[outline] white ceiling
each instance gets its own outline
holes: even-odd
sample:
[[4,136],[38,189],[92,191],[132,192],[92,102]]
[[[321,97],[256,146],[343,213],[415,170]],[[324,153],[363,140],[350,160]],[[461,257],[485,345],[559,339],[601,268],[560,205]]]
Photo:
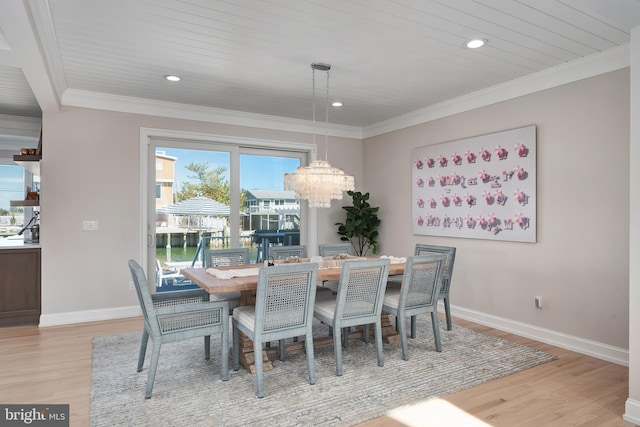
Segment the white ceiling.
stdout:
[[[580,70],[590,65],[589,59],[616,55],[630,43],[630,29],[640,24],[640,0],[207,0],[1,0],[0,13],[0,114],[40,118],[42,110],[56,111],[61,104],[160,114],[218,118],[241,124],[252,120],[278,122],[285,126],[311,119],[311,62],[331,63],[330,98],[342,101],[345,106],[330,111],[330,122],[348,129],[367,130],[441,104],[548,73],[552,70],[570,70],[580,79]],[[489,44],[478,50],[464,49],[463,42],[472,37],[486,38]],[[183,81],[174,84],[163,79],[164,74],[179,74]],[[320,93],[324,92],[324,74],[319,75]]]

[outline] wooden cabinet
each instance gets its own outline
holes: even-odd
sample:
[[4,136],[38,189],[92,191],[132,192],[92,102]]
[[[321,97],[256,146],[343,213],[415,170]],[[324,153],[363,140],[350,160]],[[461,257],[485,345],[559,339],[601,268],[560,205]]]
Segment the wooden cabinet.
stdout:
[[30,324],[38,324],[41,312],[41,249],[37,247],[25,247],[21,248],[14,248],[0,249],[0,326],[10,326]]

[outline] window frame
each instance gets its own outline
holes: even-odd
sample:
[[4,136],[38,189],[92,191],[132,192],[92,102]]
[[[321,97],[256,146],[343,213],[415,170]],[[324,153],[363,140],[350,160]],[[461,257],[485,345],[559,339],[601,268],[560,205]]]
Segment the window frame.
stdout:
[[[140,258],[147,269],[147,274],[155,268],[155,257],[151,258],[148,250],[155,247],[155,203],[155,198],[149,198],[150,182],[155,186],[155,151],[158,146],[174,146],[178,148],[227,151],[231,152],[231,198],[230,203],[232,207],[240,208],[240,188],[239,184],[240,164],[240,154],[255,154],[279,156],[290,156],[294,154],[300,157],[301,166],[307,165],[316,158],[317,148],[315,144],[309,143],[278,140],[249,138],[184,131],[150,128],[140,128],[140,213],[139,228],[141,233],[140,238]],[[316,243],[316,229],[317,219],[315,209],[309,209],[307,205],[300,203],[301,222],[305,225],[301,233],[301,244],[306,244],[310,247],[314,247]],[[239,227],[239,218],[232,217],[237,223],[231,222],[231,229],[233,233],[238,233]],[[239,236],[231,235],[232,239],[239,240]]]

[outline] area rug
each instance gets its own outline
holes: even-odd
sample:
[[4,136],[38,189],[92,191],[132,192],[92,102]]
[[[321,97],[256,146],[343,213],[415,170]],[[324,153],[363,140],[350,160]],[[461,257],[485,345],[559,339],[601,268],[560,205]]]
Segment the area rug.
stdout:
[[[441,327],[442,353],[435,352],[429,316],[418,316],[418,338],[408,339],[409,361],[402,360],[400,344],[384,344],[385,367],[377,366],[375,344],[352,339],[343,351],[344,376],[336,377],[332,345],[326,345],[315,348],[316,385],[308,384],[305,353],[301,351],[288,352],[283,363],[272,357],[274,369],[265,374],[265,397],[259,400],[255,394],[255,376],[242,369],[231,372],[229,382],[220,381],[220,341],[212,338],[211,360],[204,360],[203,339],[163,344],[152,398],[148,400],[144,398],[151,344],[148,349],[143,372],[136,372],[140,333],[94,337],[91,407],[92,426],[300,426],[349,426],[381,416],[393,408],[449,394],[515,373],[554,360],[554,356],[538,350],[456,326],[450,332]],[[316,324],[314,334],[327,334],[324,325]]]

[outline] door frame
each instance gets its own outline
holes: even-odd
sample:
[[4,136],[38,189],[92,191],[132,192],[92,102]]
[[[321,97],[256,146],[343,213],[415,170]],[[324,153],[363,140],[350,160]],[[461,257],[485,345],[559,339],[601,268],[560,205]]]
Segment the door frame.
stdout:
[[[155,206],[151,206],[151,201],[149,195],[151,181],[155,181],[155,168],[150,168],[150,158],[155,159],[155,152],[149,153],[154,140],[180,141],[186,143],[221,145],[232,146],[231,150],[239,150],[243,148],[268,149],[306,154],[306,165],[317,158],[317,146],[312,143],[278,140],[250,138],[197,132],[140,127],[140,154],[139,203],[140,210],[139,225],[139,256],[145,269],[147,277],[155,277],[155,274],[150,275],[155,269],[155,259],[151,259],[148,255],[148,249],[152,244],[155,248],[155,239],[150,227],[155,227]],[[301,217],[305,225],[301,235],[301,242],[304,241],[308,247],[315,247],[317,239],[317,220],[316,209],[311,209],[305,204],[301,203]],[[239,188],[234,188],[240,184],[237,179],[232,181],[232,200],[239,197]],[[152,192],[155,196],[155,184]]]

